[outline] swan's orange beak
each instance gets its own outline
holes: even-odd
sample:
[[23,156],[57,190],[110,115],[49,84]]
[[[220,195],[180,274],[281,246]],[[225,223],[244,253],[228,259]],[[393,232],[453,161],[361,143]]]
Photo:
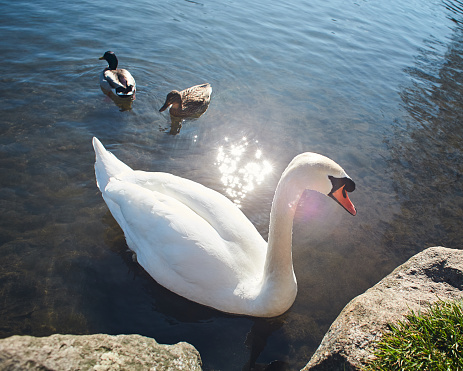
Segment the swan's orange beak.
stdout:
[[345,189],[344,190],[345,185],[344,185],[338,189],[330,194],[329,196],[331,197],[347,210],[348,212],[354,216],[356,215],[356,209],[355,207],[349,198]]

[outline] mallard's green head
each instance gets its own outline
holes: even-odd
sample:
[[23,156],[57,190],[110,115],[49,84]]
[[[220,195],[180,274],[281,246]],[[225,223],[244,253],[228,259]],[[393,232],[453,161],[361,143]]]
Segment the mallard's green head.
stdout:
[[117,69],[118,63],[117,57],[116,57],[115,53],[111,51],[107,51],[103,56],[98,59],[102,60],[106,60],[108,62],[109,68],[110,70],[114,70]]

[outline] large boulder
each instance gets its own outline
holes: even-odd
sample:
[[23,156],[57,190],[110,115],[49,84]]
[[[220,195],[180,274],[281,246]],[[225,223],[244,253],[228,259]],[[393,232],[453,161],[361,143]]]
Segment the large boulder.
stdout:
[[160,345],[153,339],[138,335],[120,335],[114,336],[101,334],[91,335],[64,335],[56,334],[48,337],[14,336],[0,340],[0,370],[94,370],[98,371],[119,370],[201,370],[201,360],[198,351],[191,345],[183,342],[173,345]]
[[380,339],[382,333],[387,330],[387,323],[400,321],[411,310],[415,311],[426,310],[428,303],[432,303],[438,300],[448,300],[463,299],[463,250],[458,250],[441,247],[431,247],[414,256],[374,286],[348,303],[328,330],[316,352],[303,370],[308,371],[328,370],[332,371],[343,370],[360,370],[372,356],[375,342]]

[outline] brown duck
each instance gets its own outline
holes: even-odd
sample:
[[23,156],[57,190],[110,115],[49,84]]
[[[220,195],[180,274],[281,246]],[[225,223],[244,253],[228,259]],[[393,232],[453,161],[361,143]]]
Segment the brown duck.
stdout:
[[160,108],[159,112],[162,112],[171,106],[170,111],[169,110],[171,116],[178,117],[199,116],[206,111],[210,102],[212,90],[211,86],[208,82],[204,84],[194,86],[181,91],[173,90],[167,96],[164,105]]

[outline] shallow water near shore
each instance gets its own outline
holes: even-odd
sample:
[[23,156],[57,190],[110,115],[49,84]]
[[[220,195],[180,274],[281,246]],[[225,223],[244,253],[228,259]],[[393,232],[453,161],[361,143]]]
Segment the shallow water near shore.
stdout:
[[[139,334],[155,338],[160,343],[190,342],[201,352],[205,370],[262,370],[270,365],[278,370],[298,370],[307,363],[330,325],[348,301],[369,288],[411,256],[429,246],[441,245],[451,248],[462,248],[463,172],[462,83],[463,21],[459,1],[311,2],[298,1],[271,4],[260,0],[250,2],[142,1],[135,3],[93,1],[53,2],[48,0],[0,2],[2,51],[0,126],[1,204],[0,237],[0,337],[17,334],[45,336],[55,333],[86,334]],[[236,202],[266,239],[271,202],[280,174],[295,155],[305,151],[319,152],[338,162],[355,181],[357,188],[350,196],[359,213],[353,218],[329,198],[308,191],[301,200],[294,223],[293,256],[299,291],[292,309],[276,319],[258,319],[224,314],[183,299],[158,285],[132,258],[122,232],[108,211],[94,180],[92,139],[93,135],[130,167],[150,171],[163,171],[186,177],[219,191]],[[167,112],[158,113],[169,90],[181,89],[208,81],[214,89],[209,109],[201,117],[173,125]],[[116,52],[121,67],[129,69],[137,82],[136,98],[130,110],[124,110],[100,91],[97,77],[106,64],[98,59],[107,49]]]

